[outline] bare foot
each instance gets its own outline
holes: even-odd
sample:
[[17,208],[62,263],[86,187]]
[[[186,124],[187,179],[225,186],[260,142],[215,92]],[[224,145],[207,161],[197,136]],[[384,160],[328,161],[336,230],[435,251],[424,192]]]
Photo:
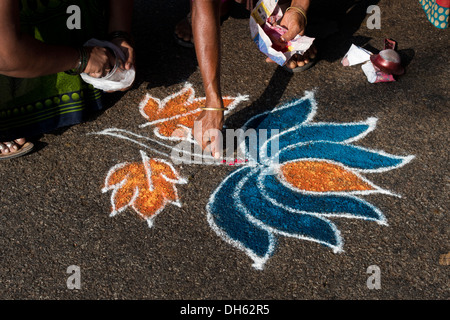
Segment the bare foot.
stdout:
[[34,144],[30,142],[26,141],[25,137],[11,141],[5,142],[0,142],[0,160],[10,159],[22,156],[30,152],[34,149]]
[[20,148],[26,143],[26,139],[25,138],[21,138],[13,141],[4,142],[0,142],[0,155],[5,155],[13,153],[19,151]]
[[298,67],[302,67],[304,66],[316,58],[317,52],[317,50],[315,46],[313,46],[302,55],[295,54],[287,63],[286,65],[289,69],[293,69]]

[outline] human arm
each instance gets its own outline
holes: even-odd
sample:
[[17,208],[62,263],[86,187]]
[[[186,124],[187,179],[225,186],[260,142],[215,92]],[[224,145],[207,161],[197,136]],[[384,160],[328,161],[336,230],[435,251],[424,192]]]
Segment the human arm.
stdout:
[[[78,64],[80,57],[78,49],[68,46],[49,45],[37,40],[30,36],[21,32],[20,27],[19,12],[20,14],[19,2],[15,0],[4,0],[0,2],[0,74],[13,77],[22,78],[32,78],[61,72],[75,68]],[[85,72],[95,74],[103,74],[105,69],[110,67],[112,57],[105,48],[95,47],[87,48],[90,58],[86,67]]]
[[[206,97],[205,105],[209,108],[215,108],[222,109],[224,106],[221,93],[220,80],[220,0],[196,0],[192,2],[192,28],[197,58],[199,65]],[[197,142],[205,149],[209,147],[212,155],[217,158],[220,157],[221,146],[219,145],[220,141],[215,137],[223,127],[223,121],[224,117],[223,110],[204,110],[196,120],[197,124],[201,124],[201,130],[198,126],[194,126],[193,134]]]

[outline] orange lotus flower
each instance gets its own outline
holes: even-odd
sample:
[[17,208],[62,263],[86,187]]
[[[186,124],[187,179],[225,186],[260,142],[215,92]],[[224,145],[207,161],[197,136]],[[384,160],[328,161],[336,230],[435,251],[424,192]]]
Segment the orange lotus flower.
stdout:
[[[169,138],[174,139],[187,139],[191,137],[191,130],[194,126],[194,122],[201,112],[201,108],[205,106],[205,98],[196,98],[194,89],[191,84],[187,84],[180,91],[162,100],[155,98],[147,94],[145,98],[141,103],[139,107],[141,113],[149,122],[140,127],[155,126],[155,134],[161,138],[165,139]],[[247,99],[246,95],[236,97],[223,97],[224,106],[228,108],[227,112],[231,110],[240,102]]]
[[123,163],[116,166],[111,169],[106,178],[103,192],[107,192],[112,190],[111,201],[111,217],[131,206],[142,218],[147,220],[149,226],[152,226],[154,217],[164,209],[167,204],[171,203],[177,206],[181,206],[177,193],[176,184],[183,184],[187,181],[182,179],[172,165],[164,160],[154,159],[150,159],[145,153],[141,151],[142,163]]

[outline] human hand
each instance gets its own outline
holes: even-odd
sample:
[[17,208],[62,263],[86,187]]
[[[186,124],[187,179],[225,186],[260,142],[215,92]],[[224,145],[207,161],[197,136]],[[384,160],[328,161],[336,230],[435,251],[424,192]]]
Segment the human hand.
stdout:
[[[111,40],[111,42],[121,49],[125,56],[125,61],[123,61],[119,59],[119,68],[120,68],[124,70],[129,70],[133,67],[135,67],[135,52],[134,48],[127,39],[121,38],[115,38]],[[125,91],[129,90],[132,86],[133,85],[132,83],[129,87],[119,90],[121,91]]]
[[[275,44],[281,47],[287,46],[287,43],[293,39],[298,35],[303,36],[305,32],[307,21],[304,15],[299,12],[294,6],[292,9],[286,11],[283,17],[279,23],[279,25],[287,29],[287,32],[285,33],[277,39],[271,39]],[[317,51],[315,47],[313,46],[302,55],[297,54],[292,57],[286,64],[288,68],[293,69],[297,67],[302,67],[307,64],[316,57]],[[271,59],[266,57],[266,62],[271,63],[276,63]]]
[[113,53],[109,49],[102,47],[85,47],[89,53],[89,60],[84,72],[90,76],[95,78],[99,78],[103,77],[109,73],[115,64],[115,57]]
[[298,11],[294,8],[286,11],[281,20],[280,25],[288,30],[286,33],[280,37],[280,41],[285,43],[293,39],[298,35],[303,36],[305,31],[307,21],[306,20],[305,16]]
[[224,117],[223,112],[218,110],[208,111],[204,110],[195,121],[193,130],[193,135],[198,144],[202,147],[203,150],[208,151],[212,154],[214,158],[218,159],[222,156],[221,152],[222,148],[222,141],[221,137],[222,135],[221,131],[223,127]]
[[121,61],[121,65],[120,66],[122,69],[129,70],[135,65],[135,52],[133,47],[126,39],[122,38],[114,38],[111,42],[121,49],[124,54],[126,59],[125,61]]

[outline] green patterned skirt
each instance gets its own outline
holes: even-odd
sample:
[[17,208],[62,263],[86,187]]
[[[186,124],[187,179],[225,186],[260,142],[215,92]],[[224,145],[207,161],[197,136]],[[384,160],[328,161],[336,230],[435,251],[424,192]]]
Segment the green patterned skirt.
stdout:
[[[100,110],[102,107],[100,91],[83,82],[80,76],[71,76],[62,72],[57,74],[29,79],[21,79],[0,75],[0,141],[6,141],[23,137],[29,137],[49,132],[60,127],[68,126],[85,121],[90,112]],[[92,38],[104,39],[107,31],[107,21],[106,16],[107,0],[20,0],[20,18],[21,30],[48,44],[78,46]],[[70,5],[77,5],[80,10],[81,29],[71,30],[67,26],[67,20],[72,16],[67,10]],[[34,59],[31,55],[28,59]]]

